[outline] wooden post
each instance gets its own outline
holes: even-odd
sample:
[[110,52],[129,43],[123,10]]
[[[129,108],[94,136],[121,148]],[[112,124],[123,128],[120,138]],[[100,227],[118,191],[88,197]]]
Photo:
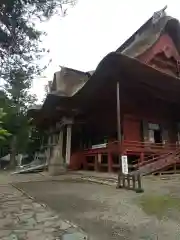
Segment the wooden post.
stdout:
[[130,183],[130,177],[131,177],[128,173],[127,178],[127,188],[130,189],[131,188]]
[[118,182],[116,187],[117,189],[122,187],[121,180],[122,182],[122,173],[120,172],[118,172]]
[[83,169],[84,170],[88,170],[87,158],[88,157],[84,156]]
[[[121,118],[120,113],[121,115],[120,108],[120,94],[119,81],[117,81],[117,87],[116,85],[117,95],[116,94],[117,102],[117,136],[118,144],[120,147],[121,143],[121,138],[122,140],[121,135]],[[121,165],[121,154],[118,155],[119,161],[119,165]]]
[[144,192],[142,188],[141,181],[141,177],[139,173],[137,176],[137,187],[136,191],[137,193],[141,193]]
[[66,143],[66,164],[68,167],[70,163],[71,151],[71,142],[72,128],[72,124],[68,124],[67,126],[67,130]]
[[50,163],[51,151],[51,134],[48,138],[48,143],[47,150],[46,161],[48,165]]
[[174,163],[174,174],[176,174],[176,163]]
[[64,137],[63,139],[64,135],[63,133],[64,133],[63,129],[64,131],[63,127],[62,127],[59,134],[58,144],[59,146],[59,150],[60,162],[63,163],[64,163],[63,156],[63,141]]
[[54,147],[56,144],[56,134],[54,133],[52,137],[52,142]]
[[94,170],[98,172],[99,170],[99,158],[102,157],[98,154],[96,155],[95,156],[94,169]]
[[125,188],[125,183],[126,177],[123,173],[122,178],[123,178],[122,181],[122,187]]
[[113,163],[112,162],[112,155],[109,151],[108,154],[108,172],[112,172],[113,169],[112,168]]
[[[140,164],[144,162],[144,152],[141,152],[140,155]],[[138,167],[139,167],[139,166],[138,165]]]
[[132,175],[132,182],[133,190],[137,189],[136,188],[136,176],[134,175]]

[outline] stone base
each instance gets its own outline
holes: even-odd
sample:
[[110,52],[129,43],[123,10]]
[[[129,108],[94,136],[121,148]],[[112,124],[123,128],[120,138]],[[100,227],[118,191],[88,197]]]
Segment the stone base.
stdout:
[[64,174],[67,172],[67,169],[65,165],[59,165],[55,164],[57,165],[49,165],[48,168],[48,172],[50,176],[55,176],[59,175]]

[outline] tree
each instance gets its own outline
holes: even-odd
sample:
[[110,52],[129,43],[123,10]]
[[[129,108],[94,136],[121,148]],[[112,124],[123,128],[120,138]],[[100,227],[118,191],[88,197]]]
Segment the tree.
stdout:
[[[64,15],[66,13],[66,9],[63,9],[63,6],[66,6],[70,4],[74,4],[76,0],[1,0],[0,7],[0,51],[1,57],[6,58],[6,53],[13,54],[17,54],[19,55],[23,53],[27,54],[30,47],[33,48],[36,41],[39,41],[39,38],[42,33],[36,29],[35,24],[35,20],[39,19],[42,21],[49,18],[56,12],[58,12],[59,8]],[[24,47],[26,44],[26,50]]]
[[6,140],[6,138],[10,136],[10,134],[7,130],[2,127],[2,121],[3,117],[7,114],[5,113],[4,113],[2,108],[0,108],[0,141],[2,141]]
[[44,33],[38,30],[35,24],[38,19],[42,21],[51,17],[56,12],[60,10],[65,14],[66,10],[62,8],[68,4],[73,4],[74,0],[2,0],[0,4],[0,78],[4,81],[3,86],[4,98],[7,100],[2,103],[6,103],[7,112],[5,124],[12,135],[9,142],[11,151],[10,152],[11,158],[10,160],[12,168],[15,163],[15,156],[18,151],[22,151],[22,145],[25,143],[29,136],[29,131],[28,120],[26,115],[26,111],[36,100],[35,96],[29,93],[29,89],[31,88],[32,79],[39,75],[43,69],[39,67],[39,59],[46,53],[46,49],[40,48],[41,37]]

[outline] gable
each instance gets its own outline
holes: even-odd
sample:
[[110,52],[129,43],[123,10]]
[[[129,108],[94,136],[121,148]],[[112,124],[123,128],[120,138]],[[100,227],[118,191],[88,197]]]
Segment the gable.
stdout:
[[90,73],[89,72],[87,73],[73,69],[68,68],[64,67],[61,67],[61,70],[55,73],[54,72],[54,77],[51,88],[51,92],[56,93],[54,92],[58,93],[59,96],[71,96],[73,95],[84,86],[84,84],[88,81]]
[[[149,59],[155,54],[152,52],[157,50],[157,54],[163,55],[164,54],[163,58],[167,58],[169,62],[168,64],[173,65],[173,69],[179,59],[180,47],[180,24],[178,20],[170,16],[167,16],[165,12],[166,7],[161,10],[157,12],[143,25],[123,44],[115,51],[131,58],[136,58],[140,60],[145,63],[149,62],[149,65],[154,66],[154,63],[150,65]],[[162,51],[161,47],[167,45],[167,49]],[[177,76],[177,72],[170,70],[173,75]],[[160,70],[165,68],[160,67]],[[169,73],[169,70],[165,69],[168,71],[165,71]],[[161,56],[158,56],[158,60],[159,58]],[[158,16],[158,18],[155,17]],[[162,54],[159,53],[162,52]],[[163,60],[166,61],[166,59]]]
[[161,29],[163,29],[170,17],[166,16],[165,9],[166,11],[167,6],[164,7],[164,8],[159,11],[155,12],[154,12],[153,16],[146,21],[137,31],[120,46],[116,51],[116,52],[120,52],[128,56],[135,57],[145,49],[149,47],[156,39],[161,31]]
[[180,55],[171,37],[166,33],[163,33],[157,41],[152,47],[138,57],[139,60],[157,69],[177,77],[179,77],[178,61],[180,61]]
[[138,57],[139,60],[145,63],[148,63],[153,57],[159,53],[164,52],[167,57],[168,58],[173,57],[177,60],[180,60],[180,56],[173,41],[169,35],[167,34],[163,34],[153,46],[141,55],[139,56]]

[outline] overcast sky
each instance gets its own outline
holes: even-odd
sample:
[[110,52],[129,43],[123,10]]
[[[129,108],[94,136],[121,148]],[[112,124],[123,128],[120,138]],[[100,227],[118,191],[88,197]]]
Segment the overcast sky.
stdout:
[[79,0],[75,7],[69,9],[68,14],[64,19],[59,16],[54,16],[50,21],[43,24],[42,27],[48,34],[43,43],[44,46],[50,49],[50,52],[43,62],[47,62],[47,59],[52,59],[52,62],[44,73],[45,78],[34,80],[33,88],[33,92],[37,94],[39,100],[41,100],[44,94],[44,86],[48,80],[52,80],[53,74],[54,72],[59,70],[60,65],[84,71],[94,70],[103,57],[110,52],[115,50],[143,24],[148,18],[152,16],[153,12],[158,11],[166,5],[168,6],[166,12],[170,15],[179,19],[180,19],[180,1],[174,0],[150,0],[152,1],[134,0]]

